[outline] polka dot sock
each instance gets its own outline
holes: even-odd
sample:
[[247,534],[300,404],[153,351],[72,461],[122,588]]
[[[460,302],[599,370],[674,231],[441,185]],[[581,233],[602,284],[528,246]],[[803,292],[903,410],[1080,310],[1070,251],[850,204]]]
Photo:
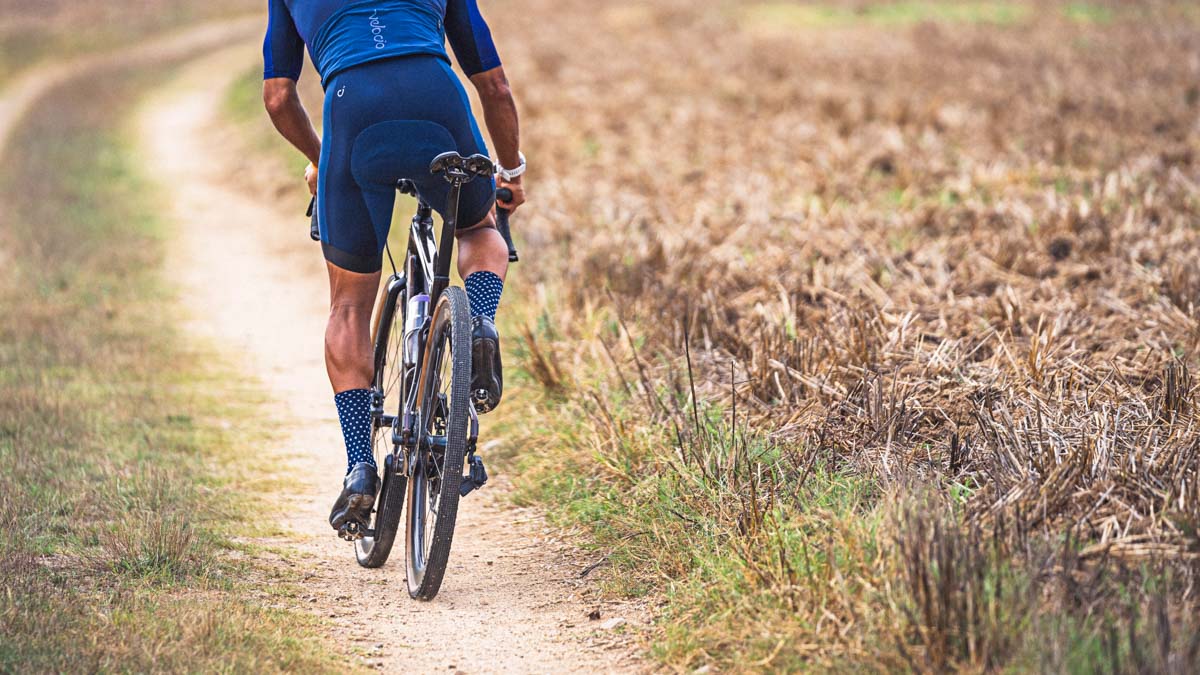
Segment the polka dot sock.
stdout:
[[354,389],[335,394],[335,402],[344,437],[347,454],[347,474],[357,463],[364,462],[375,468],[376,464],[373,454],[371,434],[371,389]]
[[494,321],[505,282],[497,275],[489,271],[477,271],[467,276],[464,282],[469,301],[472,316],[485,316]]

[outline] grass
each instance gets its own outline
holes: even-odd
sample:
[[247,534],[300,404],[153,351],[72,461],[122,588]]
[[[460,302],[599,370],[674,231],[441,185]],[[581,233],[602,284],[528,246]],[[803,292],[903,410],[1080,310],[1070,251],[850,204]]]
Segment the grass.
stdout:
[[[132,40],[155,37],[163,32],[191,23],[258,10],[260,5],[249,0],[220,0],[198,3],[181,0],[110,0],[100,3],[78,3],[47,0],[43,2],[21,5],[14,3],[0,20],[0,86],[21,71],[43,61],[66,58],[113,48],[127,44]],[[78,26],[87,26],[88,30],[79,31]]]
[[[1134,21],[1068,2],[1036,7],[1056,19],[1089,16],[1088,41],[1062,40],[1062,20],[1022,19],[1019,33],[964,2],[938,17],[944,3],[871,3],[814,17],[811,5],[793,4],[763,20],[789,33],[783,40],[704,9],[663,1],[612,17],[611,45],[588,46],[583,29],[547,16],[548,39],[526,42],[527,58],[508,65],[524,107],[532,202],[515,224],[528,264],[514,268],[500,312],[514,381],[526,391],[487,420],[510,438],[522,500],[549,508],[558,523],[589,533],[604,565],[594,571],[613,592],[656,598],[664,605],[652,652],[670,668],[746,671],[805,670],[1138,671],[1196,667],[1193,635],[1172,630],[1170,645],[1152,640],[1162,623],[1190,624],[1195,613],[1196,499],[1193,451],[1196,283],[1185,262],[1197,249],[1195,188],[1169,188],[1183,149],[1194,146],[1192,75],[1153,54],[1163,40],[1183,50],[1195,32],[1147,11]],[[924,22],[972,23],[960,30],[878,31],[876,26]],[[801,22],[844,19],[844,31],[795,33]],[[668,72],[645,68],[647,61],[683,64]],[[577,95],[584,86],[605,88],[605,98]]]
[[256,589],[262,584],[286,588],[293,582],[248,562],[235,538],[254,525],[240,515],[262,509],[247,493],[260,483],[246,448],[255,440],[239,430],[256,410],[257,395],[249,388],[228,387],[228,373],[212,354],[187,350],[177,331],[172,292],[161,270],[165,232],[161,203],[138,172],[120,121],[160,72],[138,78],[124,73],[78,81],[43,101],[19,131],[0,182],[7,203],[0,232],[6,257],[0,286],[0,470],[0,662],[0,671],[340,671],[312,618],[279,608]]
[[[1161,569],[1081,565],[1070,542],[1035,536],[1016,544],[963,522],[965,497],[956,490],[924,495],[867,478],[823,451],[790,445],[775,446],[709,410],[694,419],[702,426],[674,434],[641,402],[606,389],[602,376],[564,399],[562,386],[542,400],[528,388],[537,379],[528,370],[518,373],[518,397],[489,421],[508,449],[504,464],[516,478],[518,503],[548,506],[557,525],[587,531],[606,587],[619,596],[661,598],[662,607],[651,649],[654,658],[678,670],[714,666],[721,670],[767,672],[819,670],[862,671],[1164,672],[1200,657],[1200,640],[1186,628],[1162,632],[1166,623],[1191,621],[1170,598],[1182,582]],[[514,354],[528,364],[533,358],[519,347]]]
[[1072,2],[1064,6],[1062,12],[1068,19],[1083,23],[1110,23],[1114,18],[1114,12],[1112,8],[1101,4],[1085,2]]
[[858,25],[874,25],[884,27],[904,26],[928,21],[942,23],[983,23],[999,25],[1011,25],[1028,19],[1031,15],[1031,7],[1021,3],[1002,1],[904,1],[900,2],[874,2],[853,6],[834,4],[814,4],[787,2],[754,3],[745,9],[746,19],[752,26],[782,28],[813,28]]
[[[741,9],[747,28],[781,30],[860,27],[899,28],[928,22],[938,24],[974,24],[996,26],[1010,26],[1046,19],[1047,10],[1035,4],[1009,0],[986,1],[932,1],[871,2],[851,4],[847,3],[765,2],[751,4]],[[1111,5],[1094,2],[1068,2],[1049,12],[1052,17],[1054,13],[1076,24],[1108,24],[1117,19],[1118,13]],[[1126,14],[1136,16],[1139,8],[1133,6]]]
[[[1191,672],[1200,658],[1194,627],[1198,502],[1194,453],[1197,280],[1189,265],[1200,247],[1195,186],[1176,177],[1193,170],[1194,73],[1165,55],[1187,50],[1195,33],[1169,21],[1090,21],[1090,41],[1062,40],[1061,21],[988,20],[984,3],[893,3],[871,19],[786,40],[734,25],[712,7],[661,0],[605,10],[610,29],[574,19],[593,9],[581,0],[567,0],[537,18],[544,31],[521,30],[530,15],[492,17],[495,33],[524,36],[505,61],[522,105],[531,202],[513,221],[524,261],[511,272],[499,316],[506,347],[506,402],[485,420],[484,435],[505,440],[500,470],[514,476],[519,501],[544,507],[555,522],[580,533],[600,564],[588,573],[612,592],[658,602],[660,621],[649,633],[650,652],[669,669],[749,671]],[[977,24],[959,30],[877,31],[874,27],[931,21]],[[1081,14],[1078,4],[1052,3],[1043,8],[1057,17]],[[766,17],[788,31],[791,19]]]

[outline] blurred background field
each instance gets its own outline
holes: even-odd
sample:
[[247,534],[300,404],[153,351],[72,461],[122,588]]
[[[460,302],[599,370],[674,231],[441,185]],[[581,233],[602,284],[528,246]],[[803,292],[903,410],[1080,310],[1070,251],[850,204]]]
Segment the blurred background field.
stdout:
[[257,11],[262,3],[249,0],[111,0],[92,2],[77,2],[65,0],[0,0],[0,85],[22,70],[37,63],[114,49],[140,40],[158,37],[176,28],[206,20]]
[[[677,670],[1194,672],[1200,665],[1196,583],[1200,574],[1200,452],[1194,376],[1199,348],[1200,13],[1191,2],[748,2],[496,0],[483,3],[521,106],[531,199],[516,223],[524,261],[514,268],[501,312],[510,365],[508,402],[487,428],[502,438],[521,501],[539,504],[596,550],[597,569],[611,592],[648,598],[662,617],[648,640],[654,658]],[[257,111],[258,65],[247,63],[247,75],[226,95],[231,171],[243,188],[300,211],[299,166]],[[311,72],[302,81],[311,100],[321,95]]]

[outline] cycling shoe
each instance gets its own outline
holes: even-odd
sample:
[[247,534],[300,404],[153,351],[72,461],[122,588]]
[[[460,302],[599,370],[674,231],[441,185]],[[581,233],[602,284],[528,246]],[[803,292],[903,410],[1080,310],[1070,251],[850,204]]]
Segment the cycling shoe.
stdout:
[[477,412],[483,414],[495,409],[501,400],[503,388],[503,376],[498,332],[493,321],[485,316],[472,317],[472,367],[471,398]]
[[365,529],[370,521],[371,513],[380,484],[376,469],[366,462],[360,462],[354,466],[344,480],[344,487],[333,507],[330,516],[330,525],[341,533],[351,523],[359,524],[357,529]]

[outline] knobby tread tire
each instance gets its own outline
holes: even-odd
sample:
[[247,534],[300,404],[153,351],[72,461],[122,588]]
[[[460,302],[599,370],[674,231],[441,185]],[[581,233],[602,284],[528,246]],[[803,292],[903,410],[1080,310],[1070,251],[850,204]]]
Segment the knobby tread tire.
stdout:
[[375,537],[369,540],[365,538],[357,541],[355,549],[358,563],[364,568],[378,568],[385,564],[393,547],[399,528],[405,502],[405,490],[407,478],[403,473],[392,472],[384,477],[373,525]]
[[[412,535],[418,508],[424,514],[426,506],[414,503],[418,490],[412,485],[408,491],[407,546],[408,587],[411,598],[431,601],[438,592],[444,577],[452,544],[459,500],[459,490],[463,474],[469,422],[469,395],[471,372],[471,326],[468,299],[463,288],[451,286],[443,293],[434,314],[431,335],[442,341],[449,332],[453,372],[448,404],[447,437],[443,479],[440,484],[440,513],[433,534],[430,549],[424,570],[415,570],[413,560]],[[425,391],[425,400],[437,392]],[[422,411],[422,427],[428,424]],[[426,479],[414,475],[413,482]],[[430,367],[439,367],[430,359]],[[431,339],[430,348],[437,344]]]

